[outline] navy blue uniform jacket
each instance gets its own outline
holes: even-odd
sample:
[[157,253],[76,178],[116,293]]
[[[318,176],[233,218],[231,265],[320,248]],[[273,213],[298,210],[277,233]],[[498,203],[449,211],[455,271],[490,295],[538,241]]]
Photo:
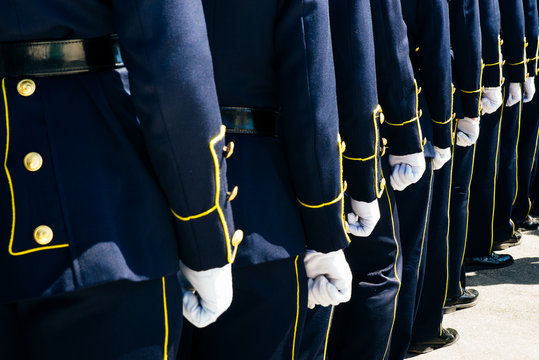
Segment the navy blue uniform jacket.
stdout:
[[483,65],[482,82],[482,86],[487,87],[498,87],[503,84],[502,61],[500,27],[500,12],[498,0],[479,0],[481,32],[482,59]]
[[235,152],[229,160],[229,183],[240,189],[233,203],[235,224],[245,232],[245,237],[238,251],[236,266],[243,266],[286,258],[303,253],[307,247],[324,253],[346,247],[349,241],[344,229],[342,168],[341,163],[342,144],[339,138],[335,78],[329,24],[329,12],[327,0],[203,0],[205,14],[213,60],[219,102],[222,107],[257,108],[279,112],[277,136],[246,134],[227,134],[227,139],[235,143]]
[[337,85],[337,94],[341,135],[346,144],[346,149],[343,155],[344,176],[348,184],[348,193],[354,200],[370,202],[381,196],[385,183],[382,176],[381,169],[380,149],[384,146],[379,130],[381,113],[381,109],[378,104],[373,32],[370,5],[370,0],[330,0],[331,29]]
[[[229,238],[232,233],[231,210],[226,200],[227,188],[222,150],[224,141],[202,8],[200,0],[137,0],[131,1],[69,0],[17,0],[1,3],[0,8],[0,42],[88,38],[94,38],[117,32],[127,69],[82,74],[35,78],[36,90],[31,96],[21,96],[17,91],[18,78],[2,78],[2,106],[0,138],[3,167],[0,173],[0,244],[1,302],[12,302],[24,298],[68,291],[118,279],[143,280],[176,273],[179,256],[191,269],[202,270],[223,265],[233,260]],[[51,242],[41,245],[34,240],[34,230],[41,225],[47,225],[54,234]],[[24,158],[30,152],[38,152],[44,161],[40,169],[32,172],[25,169]]]
[[409,46],[406,27],[403,17],[399,0],[371,0],[371,7],[375,47],[377,84],[379,101],[384,111],[386,120],[382,127],[382,132],[388,140],[389,153],[393,155],[404,155],[422,152],[424,143],[420,121],[420,116],[418,100],[419,89],[414,79],[414,75],[409,55]]
[[427,138],[432,144],[440,148],[448,148],[451,144],[452,98],[453,100],[452,78],[450,68],[450,50],[448,5],[446,0],[402,0],[403,15],[407,28],[412,63],[421,88],[423,88],[430,118],[422,117],[421,124]]

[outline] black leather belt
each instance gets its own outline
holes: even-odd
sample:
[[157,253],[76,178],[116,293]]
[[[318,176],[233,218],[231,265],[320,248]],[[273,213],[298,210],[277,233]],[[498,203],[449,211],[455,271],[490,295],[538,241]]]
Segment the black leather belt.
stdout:
[[106,37],[90,39],[81,39],[46,41],[5,43],[0,43],[0,76],[5,77],[36,76],[48,76],[69,74],[112,69],[123,66],[117,36],[111,35]]
[[227,127],[226,133],[247,134],[255,134],[259,135],[272,136],[276,137],[278,134],[278,121],[279,113],[273,110],[253,108],[233,107],[221,107],[221,115],[223,124]]

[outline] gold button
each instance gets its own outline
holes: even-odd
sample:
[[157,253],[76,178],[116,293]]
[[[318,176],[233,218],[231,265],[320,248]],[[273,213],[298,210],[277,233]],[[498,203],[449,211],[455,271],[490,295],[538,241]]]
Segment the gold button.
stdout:
[[239,245],[242,242],[243,238],[243,231],[241,230],[236,230],[231,240],[232,245],[235,247]]
[[425,146],[427,142],[427,138],[425,137],[424,136],[423,142],[423,146]]
[[387,139],[383,137],[382,138],[382,143],[385,147],[387,144]]
[[39,225],[34,231],[34,238],[37,243],[41,245],[46,245],[50,243],[52,241],[53,237],[53,232],[51,228],[45,225]]
[[422,90],[422,89],[420,86],[417,91],[417,94],[420,94]]
[[341,153],[344,153],[346,148],[346,144],[343,140],[341,143]]
[[380,120],[380,124],[383,124],[385,120],[385,116],[381,111],[379,115]]
[[234,150],[234,142],[230,141],[227,145],[223,147],[223,151],[224,153],[225,159],[227,159],[233,154]]
[[238,193],[238,186],[234,186],[234,187],[231,192],[227,192],[228,198],[227,200],[230,201],[234,200]]
[[386,183],[386,182],[385,178],[382,178],[380,182],[380,189],[381,191],[385,189]]
[[380,148],[380,156],[383,157],[385,155],[386,151],[386,146],[384,146]]
[[343,184],[343,191],[344,193],[347,189],[347,185],[348,186],[346,181],[344,181]]
[[29,79],[22,79],[17,85],[17,90],[20,95],[25,96],[25,97],[30,96],[35,92],[36,88],[35,82],[33,80]]
[[40,154],[35,152],[30,152],[25,156],[24,160],[24,164],[25,168],[29,171],[34,172],[38,170],[42,167],[43,161],[43,160]]

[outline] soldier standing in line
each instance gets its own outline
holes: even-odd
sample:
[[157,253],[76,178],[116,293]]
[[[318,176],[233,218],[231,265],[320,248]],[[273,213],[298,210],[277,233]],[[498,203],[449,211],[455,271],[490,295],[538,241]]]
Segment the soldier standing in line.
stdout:
[[175,1],[50,1],[18,0],[0,4],[0,71],[2,91],[1,140],[3,167],[0,177],[1,235],[0,267],[3,273],[0,312],[0,357],[4,359],[160,359],[175,358],[182,326],[181,290],[176,275],[180,258],[183,271],[198,294],[186,293],[185,300],[197,303],[183,311],[185,316],[199,327],[213,321],[228,307],[232,299],[231,266],[233,251],[230,241],[233,231],[231,210],[226,198],[226,169],[222,151],[224,141],[201,2],[197,0]]
[[[369,2],[350,1],[345,4],[341,1],[334,14],[333,31],[337,74],[342,71],[337,83],[343,92],[348,88],[349,97],[339,97],[341,116],[346,116],[341,122],[352,118],[347,110],[351,107],[362,110],[354,119],[369,118],[380,123],[382,156],[381,160],[382,172],[390,175],[392,186],[401,190],[420,179],[425,168],[417,104],[417,90],[409,57],[406,30],[398,1],[373,1]],[[402,275],[402,257],[399,239],[399,225],[393,187],[376,189],[382,217],[370,236],[355,240],[345,251],[354,276],[351,302],[336,307],[328,347],[329,358],[346,359],[357,357],[364,359],[387,359]],[[386,121],[378,121],[382,117],[377,109],[369,116],[378,99],[384,110]],[[345,154],[345,158],[350,157],[349,167],[362,157]],[[374,36],[374,49],[369,35],[372,31]],[[387,146],[390,155],[383,157]],[[369,19],[372,12],[372,30]]]
[[[516,197],[514,201],[511,214],[511,218],[517,229],[520,228],[531,230],[537,229],[539,225],[539,220],[528,215],[531,208],[529,197],[530,184],[532,177],[533,170],[536,160],[535,155],[537,147],[539,127],[537,115],[537,102],[534,97],[533,103],[528,104],[524,101],[523,103],[521,117],[521,129],[517,152],[517,181],[518,187]],[[537,63],[539,58],[538,53],[539,48],[538,23],[538,13],[536,0],[523,0],[525,15],[525,31],[528,44],[526,48],[527,58],[527,67],[529,78],[536,78],[538,71]]]
[[524,14],[522,0],[511,1],[499,0],[503,43],[502,50],[505,65],[504,70],[506,79],[503,103],[500,110],[486,116],[486,121],[498,122],[495,144],[488,144],[489,137],[479,143],[476,149],[476,155],[479,160],[475,162],[470,194],[468,227],[465,263],[470,266],[492,268],[507,266],[513,263],[513,259],[510,255],[493,253],[494,249],[504,243],[503,247],[519,244],[521,233],[515,232],[510,217],[510,213],[516,190],[516,157],[515,153],[518,140],[521,101],[522,97],[531,100],[534,92],[533,81],[526,80],[527,68]]
[[235,152],[229,159],[229,182],[239,188],[234,201],[234,219],[245,233],[234,267],[234,300],[229,310],[215,323],[203,329],[192,329],[182,339],[182,349],[193,359],[291,359],[298,358],[307,307],[335,305],[350,298],[352,276],[342,250],[350,242],[345,230],[341,154],[344,148],[339,136],[336,93],[327,1],[317,0],[306,2],[299,0],[203,0],[215,72],[217,89],[223,122],[227,127],[227,140],[235,144]]

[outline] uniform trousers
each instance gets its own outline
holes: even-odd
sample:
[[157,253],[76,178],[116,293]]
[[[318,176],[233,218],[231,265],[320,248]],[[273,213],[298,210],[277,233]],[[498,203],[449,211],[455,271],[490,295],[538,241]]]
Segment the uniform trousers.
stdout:
[[206,327],[199,329],[187,323],[182,334],[180,355],[180,359],[227,359],[294,359],[298,357],[303,328],[307,309],[307,279],[302,255],[296,257],[240,267],[233,267],[233,300],[230,308],[213,323]]
[[[398,217],[393,190],[387,187],[379,201],[381,217],[374,230],[368,238],[351,237],[351,245],[344,251],[353,273],[352,295],[351,300],[335,307],[332,326],[330,330],[327,354],[329,359],[349,359],[376,360],[387,359],[389,352],[389,347],[400,286],[402,270],[402,257],[399,242],[399,230]],[[382,158],[384,172],[389,175],[389,168],[386,158]]]
[[410,185],[404,190],[396,193],[397,205],[399,212],[399,218],[401,246],[403,257],[402,285],[400,290],[397,310],[390,351],[389,359],[402,359],[406,355],[411,339],[413,325],[422,290],[426,264],[428,234],[427,232],[430,215],[430,208],[433,186],[433,175],[430,158],[426,158],[426,169],[423,176],[417,183]]
[[428,240],[423,251],[426,251],[426,258],[422,288],[419,294],[419,302],[417,307],[413,324],[411,343],[427,340],[440,335],[442,316],[442,310],[445,299],[447,288],[448,246],[449,218],[449,206],[451,183],[451,175],[453,158],[441,168],[434,172],[432,191],[432,200],[430,204],[430,216],[427,231]]
[[517,150],[520,134],[520,124],[522,105],[522,101],[510,107],[505,107],[501,127],[499,165],[499,169],[496,187],[496,196],[493,233],[493,242],[502,242],[508,239],[513,235],[514,230],[514,225],[511,219],[511,213],[518,189],[517,176]]
[[470,189],[473,174],[474,160],[476,145],[467,147],[455,146],[453,153],[453,164],[450,207],[449,253],[449,273],[447,297],[454,298],[462,295],[465,287],[465,272],[463,266],[464,256],[467,240],[468,212]]
[[[523,103],[522,109],[520,138],[518,145],[518,161],[517,165],[518,173],[518,190],[511,216],[514,223],[522,222],[526,217],[531,209],[530,192],[531,182],[533,178],[537,164],[537,159],[536,155],[539,136],[539,97],[534,97],[530,103]],[[539,86],[537,78],[534,82]]]
[[[482,116],[481,120],[479,137],[476,143],[473,173],[469,195],[469,208],[467,234],[467,240],[465,254],[466,257],[490,256],[492,249],[494,210],[496,199],[495,189],[498,172],[498,160],[500,144],[501,127],[502,115],[504,111],[504,104],[498,110],[491,114],[486,114]],[[504,92],[504,102],[506,97]]]
[[32,360],[36,359],[49,360],[93,360],[97,359],[110,360],[130,359],[151,360],[174,359],[177,353],[182,325],[181,290],[176,275],[163,278],[139,282],[132,282],[124,280],[47,297],[21,301],[16,303],[0,305],[0,360]]

